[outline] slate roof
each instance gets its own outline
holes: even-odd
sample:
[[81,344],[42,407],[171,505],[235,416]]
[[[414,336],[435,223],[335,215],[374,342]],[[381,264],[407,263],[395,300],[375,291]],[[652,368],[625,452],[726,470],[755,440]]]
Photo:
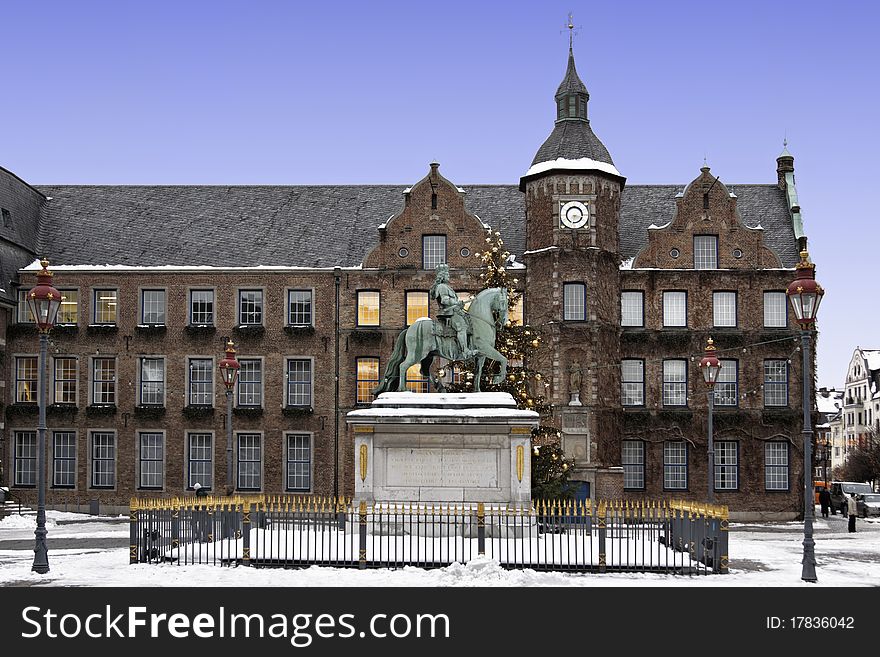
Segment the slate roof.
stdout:
[[576,70],[573,52],[570,48],[566,73],[555,94],[555,98],[571,93],[581,93],[585,94],[589,97],[586,87],[578,75]]
[[[358,266],[378,240],[378,227],[403,208],[405,185],[355,185],[347,186],[41,186],[37,189],[53,199],[46,204],[40,230],[40,250],[56,265],[115,265],[300,266],[309,267]],[[780,255],[786,267],[798,263],[797,247],[784,194],[776,185],[727,185],[737,196],[741,215],[747,226],[764,225],[766,243]],[[668,223],[675,210],[675,197],[684,185],[630,186],[623,190],[621,212],[621,253],[624,258],[634,257],[647,241],[647,225]],[[525,248],[525,198],[516,185],[464,185],[467,209],[501,233],[512,253],[521,255]],[[48,235],[65,237],[49,241]]]
[[562,120],[556,123],[552,132],[539,149],[531,164],[533,165],[562,158],[572,160],[587,158],[613,165],[613,161],[607,149],[591,129],[589,121],[581,119],[577,120]]

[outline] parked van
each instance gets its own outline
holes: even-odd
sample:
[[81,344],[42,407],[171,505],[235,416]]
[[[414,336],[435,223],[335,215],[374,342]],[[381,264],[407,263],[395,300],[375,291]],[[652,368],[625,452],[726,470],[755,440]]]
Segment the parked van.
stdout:
[[834,515],[838,510],[846,516],[847,500],[853,493],[872,493],[873,491],[870,484],[861,482],[848,482],[834,481],[831,485],[831,514]]

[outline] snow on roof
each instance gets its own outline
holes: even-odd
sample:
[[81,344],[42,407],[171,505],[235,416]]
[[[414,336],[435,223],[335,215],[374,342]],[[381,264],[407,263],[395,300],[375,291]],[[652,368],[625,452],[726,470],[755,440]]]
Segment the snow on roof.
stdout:
[[634,261],[634,257],[630,257],[622,261],[619,268],[627,270],[632,269],[632,266]]
[[[114,272],[137,271],[227,271],[231,270],[240,271],[254,270],[273,271],[333,271],[336,267],[316,267],[281,265],[232,266],[228,267],[201,265],[126,265],[110,264],[50,265],[50,271],[54,272],[61,271],[77,272],[84,271],[99,271]],[[36,260],[18,271],[27,272],[40,271],[42,267],[40,260]],[[361,270],[362,266],[358,265],[354,267],[341,267],[340,269],[348,271]]]
[[843,393],[835,392],[830,393],[826,398],[820,391],[816,396],[816,401],[818,412],[825,414],[833,414],[837,412],[842,405],[842,401]]
[[597,170],[617,176],[622,177],[619,172],[613,164],[597,161],[590,158],[579,158],[575,159],[557,158],[558,159],[538,163],[531,166],[524,176],[526,177],[555,169],[585,170]]
[[664,229],[668,227],[672,222],[671,221],[661,226],[659,226],[653,223],[648,226],[648,230],[657,229]]
[[545,247],[540,249],[532,250],[525,251],[523,255],[527,255],[540,253],[554,250],[558,250],[558,246],[552,245],[554,246]]
[[880,370],[880,350],[863,350],[863,353],[866,360],[868,369],[871,370]]

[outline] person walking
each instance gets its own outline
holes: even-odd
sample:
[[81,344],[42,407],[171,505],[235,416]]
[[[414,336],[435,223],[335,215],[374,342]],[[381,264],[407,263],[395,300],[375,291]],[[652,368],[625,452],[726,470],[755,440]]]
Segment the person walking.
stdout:
[[821,509],[821,514],[823,518],[829,518],[829,509],[831,502],[831,497],[830,493],[827,488],[823,487],[819,493],[819,501]]
[[849,519],[848,529],[851,534],[856,531],[857,502],[855,497],[855,493],[852,493],[848,499],[847,497],[847,507]]

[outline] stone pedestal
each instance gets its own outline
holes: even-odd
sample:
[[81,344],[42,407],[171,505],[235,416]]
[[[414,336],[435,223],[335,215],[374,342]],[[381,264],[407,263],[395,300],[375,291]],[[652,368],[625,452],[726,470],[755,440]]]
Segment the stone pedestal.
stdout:
[[479,503],[522,506],[531,504],[530,441],[531,431],[539,422],[537,412],[518,410],[511,395],[504,393],[419,394],[417,393],[382,393],[369,408],[348,412],[347,421],[354,444],[355,466],[355,502],[365,501],[373,504],[390,503],[429,504],[433,503],[474,504]]

